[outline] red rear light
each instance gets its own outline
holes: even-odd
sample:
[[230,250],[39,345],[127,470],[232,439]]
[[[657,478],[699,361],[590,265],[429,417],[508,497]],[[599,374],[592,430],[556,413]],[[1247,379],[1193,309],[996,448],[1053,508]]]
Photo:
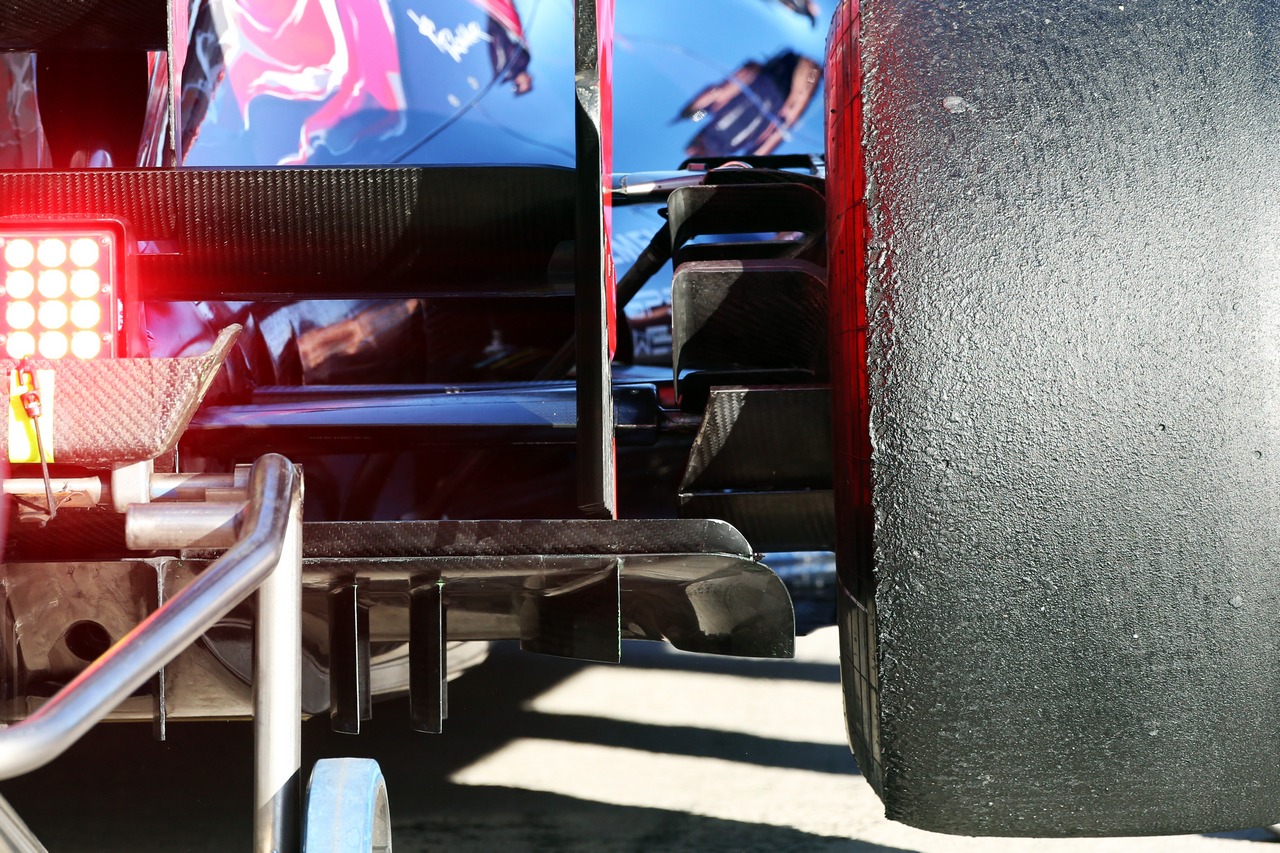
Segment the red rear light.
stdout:
[[118,222],[71,223],[50,221],[20,222],[11,220],[0,223],[0,280],[4,289],[0,304],[0,343],[7,358],[37,357],[46,359],[115,357],[122,354],[123,304],[121,295],[126,246],[123,229]]

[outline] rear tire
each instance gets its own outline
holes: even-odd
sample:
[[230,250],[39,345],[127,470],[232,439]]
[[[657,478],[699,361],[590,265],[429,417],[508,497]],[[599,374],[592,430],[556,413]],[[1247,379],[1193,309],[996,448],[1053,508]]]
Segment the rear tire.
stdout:
[[880,712],[877,682],[874,578],[872,558],[871,447],[867,379],[866,244],[867,240],[866,171],[862,141],[861,18],[857,4],[845,2],[838,7],[829,35],[827,82],[827,149],[828,263],[833,465],[836,516],[837,618],[840,634],[842,679],[849,740],[862,774],[879,794],[883,789],[879,724]]
[[1054,836],[1179,834],[1273,824],[1280,799],[1280,718],[1272,711],[1280,680],[1280,602],[1274,569],[1280,550],[1280,375],[1275,341],[1280,305],[1280,210],[1273,169],[1280,114],[1275,82],[1280,7],[1266,3],[1068,4],[1034,12],[1015,0],[942,5],[907,0],[845,0],[837,14],[827,66],[833,375],[846,701],[854,748],[890,817],[925,829],[967,835]]

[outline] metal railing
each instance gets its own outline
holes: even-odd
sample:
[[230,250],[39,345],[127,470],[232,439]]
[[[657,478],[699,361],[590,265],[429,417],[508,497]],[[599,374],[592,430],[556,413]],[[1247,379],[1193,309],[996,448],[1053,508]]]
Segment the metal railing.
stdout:
[[[257,627],[258,658],[255,679],[255,847],[261,851],[289,851],[297,848],[300,782],[300,692],[301,476],[285,457],[272,454],[255,461],[248,482],[248,500],[238,541],[192,583],[161,606],[25,720],[0,730],[0,780],[31,772],[56,758],[256,589],[262,588]],[[172,512],[182,513],[183,504],[172,504]]]

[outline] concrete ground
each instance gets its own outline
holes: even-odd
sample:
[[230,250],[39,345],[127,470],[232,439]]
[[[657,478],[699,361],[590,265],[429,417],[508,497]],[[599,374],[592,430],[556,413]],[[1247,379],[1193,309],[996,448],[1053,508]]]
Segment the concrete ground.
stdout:
[[[999,853],[1017,851],[1138,853],[1144,851],[1247,853],[1272,840],[1263,829],[1214,836],[1056,841],[968,839],[926,833],[884,820],[877,799],[857,772],[844,741],[834,630],[801,639],[797,661],[742,661],[681,654],[657,644],[628,643],[621,666],[589,665],[523,654],[509,646],[497,646],[490,660],[451,685],[451,716],[441,737],[412,734],[402,700],[378,704],[368,732],[358,738],[332,735],[318,718],[304,725],[305,761],[329,755],[369,755],[379,759],[388,778],[397,853],[424,851],[617,851],[848,851],[852,853]],[[169,742],[156,744],[143,726],[105,726],[49,768],[0,788],[53,853],[65,851],[219,851],[248,849],[252,749],[249,727],[243,723],[171,725]]]

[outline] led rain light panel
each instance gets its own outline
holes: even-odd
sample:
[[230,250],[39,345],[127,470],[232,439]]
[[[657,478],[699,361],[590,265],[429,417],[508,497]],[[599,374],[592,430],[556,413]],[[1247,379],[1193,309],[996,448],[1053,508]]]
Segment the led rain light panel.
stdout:
[[119,230],[108,225],[97,227],[60,227],[55,223],[37,223],[27,227],[6,223],[0,226],[0,277],[3,281],[3,294],[0,298],[0,343],[7,358],[18,359],[33,357],[54,360],[66,358],[90,359],[117,356],[121,317],[119,298],[122,240]]

